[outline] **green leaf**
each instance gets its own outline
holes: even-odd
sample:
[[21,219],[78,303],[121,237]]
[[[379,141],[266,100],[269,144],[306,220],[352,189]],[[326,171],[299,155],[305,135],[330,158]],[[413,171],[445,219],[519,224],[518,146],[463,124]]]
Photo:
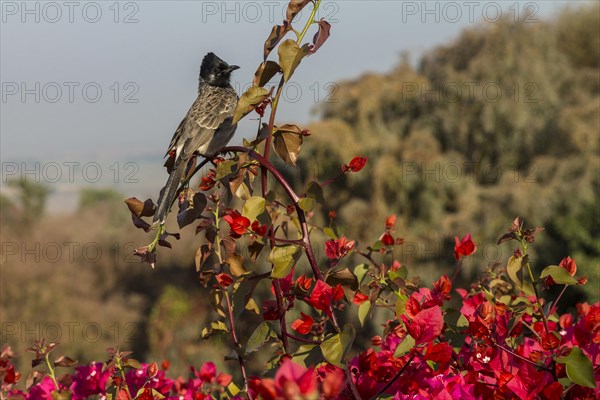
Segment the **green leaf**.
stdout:
[[336,239],[338,238],[333,229],[329,227],[325,227],[324,229],[323,227],[323,233],[329,237],[331,239]]
[[568,271],[564,268],[554,265],[552,265],[545,268],[540,275],[540,279],[543,279],[551,275],[553,281],[559,284],[571,285],[575,285],[578,283],[576,279],[570,275]]
[[252,111],[268,97],[270,92],[266,89],[262,87],[257,87],[253,86],[248,89],[240,98],[237,105],[236,109],[234,113],[233,123],[236,124],[246,115]]
[[307,367],[321,363],[323,359],[322,353],[319,346],[312,344],[302,344],[297,350],[292,357],[292,361],[303,365]]
[[201,332],[201,337],[205,340],[209,338],[216,333],[227,333],[228,329],[224,322],[220,321],[214,321],[209,324],[209,325],[204,327]]
[[358,316],[361,326],[364,326],[365,321],[370,311],[371,307],[371,302],[367,300],[360,304],[359,308],[358,309]]
[[281,43],[278,49],[279,60],[279,64],[283,70],[284,80],[286,82],[290,79],[296,69],[304,57],[310,54],[309,46],[306,44],[301,47],[294,40],[288,39]]
[[362,283],[366,274],[370,268],[369,265],[363,263],[358,265],[354,268],[354,273],[360,286]]
[[219,180],[226,176],[227,176],[233,173],[234,168],[237,166],[237,162],[233,160],[227,160],[222,162],[217,165],[216,170],[215,180]]
[[557,359],[557,362],[566,365],[566,371],[567,375],[572,382],[585,387],[596,388],[592,361],[587,357],[579,347],[573,347],[568,356],[564,356]]
[[140,362],[138,360],[129,358],[125,364],[124,366],[127,367],[132,368],[137,370],[138,369],[142,368],[142,366]]
[[301,198],[298,202],[299,207],[304,211],[307,212],[313,211],[315,203],[314,199],[307,197],[303,198]]
[[252,222],[256,220],[257,218],[265,209],[266,202],[264,198],[256,196],[247,199],[243,207],[242,211],[242,215],[247,218]]
[[[60,392],[59,392],[55,390],[51,392],[51,396],[53,400],[70,400],[72,396],[71,391],[68,390]],[[13,397],[8,397],[11,398]]]
[[307,193],[307,197],[309,197],[321,204],[324,203],[324,196],[323,189],[319,183],[315,181],[311,181],[308,186]]
[[264,320],[254,331],[248,340],[246,347],[246,354],[254,352],[258,350],[272,337],[274,333],[269,324]]
[[412,336],[408,335],[407,335],[402,342],[399,343],[396,348],[394,355],[394,357],[399,357],[403,355],[408,353],[415,345],[415,340]]
[[469,323],[466,317],[462,314],[461,313],[458,319],[456,324],[457,328],[467,328],[469,325]]
[[286,245],[288,246],[273,247],[268,257],[268,261],[273,264],[273,269],[270,275],[274,278],[283,278],[287,276],[297,261],[301,254],[297,245]]
[[336,334],[330,337],[321,343],[320,347],[324,357],[328,362],[341,368],[345,368],[344,361],[352,345],[355,334],[354,328],[349,324],[347,324],[341,333]]
[[232,381],[225,389],[229,398],[233,398],[234,397],[240,392],[240,388]]
[[509,276],[513,282],[517,287],[517,288],[521,288],[522,284],[517,274],[521,269],[523,265],[522,260],[523,262],[523,257],[516,258],[518,257],[511,256],[508,261],[507,268],[507,272]]
[[404,314],[407,300],[407,297],[404,295],[398,295],[396,302],[396,305],[395,309],[397,318],[400,319],[400,316]]

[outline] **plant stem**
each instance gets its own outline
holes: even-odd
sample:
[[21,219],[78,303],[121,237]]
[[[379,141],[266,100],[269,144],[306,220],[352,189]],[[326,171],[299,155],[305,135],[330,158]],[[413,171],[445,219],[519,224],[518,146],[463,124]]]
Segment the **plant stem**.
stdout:
[[281,332],[281,338],[283,345],[285,353],[288,354],[289,352],[289,348],[288,335],[285,315],[286,313],[286,308],[284,305],[284,301],[282,293],[281,284],[279,279],[273,279],[272,283],[275,292],[277,304],[278,305],[279,317]]
[[550,368],[540,365],[529,359],[520,355],[505,347],[498,343],[494,343],[495,346],[504,351],[523,361],[524,361],[537,368],[542,369],[549,372],[554,372]]
[[290,338],[299,342],[310,344],[320,345],[322,343],[319,341],[298,337],[292,334],[288,333],[285,335]]
[[121,358],[118,354],[116,357],[116,366],[119,371],[124,386],[129,399],[132,399],[131,393],[128,386],[125,375],[124,371],[123,366],[121,363]]
[[286,244],[302,245],[304,241],[300,240],[278,238],[274,236],[269,235],[265,235],[261,237],[265,238],[263,239],[268,239],[269,241],[273,241]]
[[49,372],[49,374],[52,379],[56,389],[56,391],[59,391],[59,387],[54,370],[49,359],[49,354],[48,352],[45,356],[45,362]]
[[[272,174],[284,190],[293,203],[300,223],[302,234],[302,246],[306,254],[313,273],[318,280],[324,280],[323,276],[319,268],[310,240],[310,235],[304,211],[300,207],[298,203],[300,199],[291,186],[274,166],[265,158],[253,150],[245,147],[237,146],[233,146],[223,149],[223,151],[236,152],[242,152],[246,153],[255,160],[260,163],[261,167]],[[339,324],[331,308],[332,322],[336,332],[340,332]]]
[[370,253],[365,253],[361,251],[356,251],[357,253],[369,261],[374,267],[379,268],[380,268],[381,264],[376,262],[372,257]]
[[557,298],[554,300],[549,308],[549,313],[550,315],[554,313],[556,310],[556,306],[562,297],[566,290],[569,285],[564,285],[564,286]]
[[215,252],[219,260],[219,264],[222,265],[223,263],[222,256],[221,252],[220,239],[218,232],[219,220],[219,205],[218,200],[215,204],[214,214],[215,218],[215,226],[217,229],[217,233],[215,236]]
[[303,30],[300,34],[297,39],[297,43],[300,44],[307,32],[310,27],[314,21],[316,14],[321,2],[321,0],[317,0],[310,15],[308,20]]
[[413,353],[409,359],[406,363],[390,381],[380,390],[378,392],[372,399],[373,400],[379,398],[402,374],[415,357],[417,355]]
[[354,399],[358,400],[362,400],[362,398],[359,393],[353,381],[351,372],[347,365],[346,366],[345,371],[349,386]]
[[232,340],[237,353],[241,371],[243,379],[243,384],[244,390],[248,395],[248,397],[252,400],[252,397],[249,391],[247,374],[246,372],[244,359],[240,353],[241,349],[241,346],[237,337],[235,328],[235,324],[231,302],[227,290],[223,290],[223,291],[227,306],[229,323]]

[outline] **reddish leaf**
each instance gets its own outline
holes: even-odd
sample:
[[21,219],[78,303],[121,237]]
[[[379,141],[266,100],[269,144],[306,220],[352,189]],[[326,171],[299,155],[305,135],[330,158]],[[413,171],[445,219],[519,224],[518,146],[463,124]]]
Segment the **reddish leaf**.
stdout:
[[434,292],[439,295],[443,298],[449,298],[449,295],[451,291],[452,285],[452,283],[448,277],[445,274],[437,280],[434,284]]
[[140,200],[134,197],[126,200],[125,201],[130,211],[134,214],[139,217],[149,217],[154,215],[156,207],[151,199],[147,199],[143,204]]
[[279,318],[279,312],[277,302],[273,300],[265,300],[262,305],[263,317],[266,321],[273,320],[278,320]]
[[255,73],[253,81],[253,86],[257,86],[261,87],[268,83],[277,73],[282,72],[280,67],[275,61],[268,61],[262,62]]
[[546,350],[552,350],[558,348],[560,345],[560,339],[554,332],[550,332],[548,333],[543,333],[542,335],[541,344],[543,349]]
[[273,50],[286,34],[290,31],[291,27],[288,21],[284,21],[282,25],[276,25],[272,28],[271,32],[264,45],[264,60],[266,61],[269,54]]
[[353,301],[354,304],[359,305],[363,303],[365,301],[369,300],[369,296],[368,296],[364,294],[359,291],[357,291],[354,296]]
[[230,225],[230,228],[232,232],[232,236],[240,237],[241,235],[245,234],[247,229],[251,224],[249,219],[241,215],[237,210],[233,210],[227,215],[222,218]]
[[316,309],[322,311],[326,312],[330,316],[331,314],[330,307],[333,301],[340,300],[344,295],[343,288],[338,284],[335,289],[326,283],[320,280],[318,280],[309,299],[306,299],[307,303]]
[[268,228],[266,225],[261,225],[258,221],[254,221],[251,226],[252,231],[261,237],[266,235]]
[[386,218],[386,229],[388,229],[388,230],[394,227],[396,223],[396,219],[397,219],[395,214],[392,214]]
[[575,259],[571,259],[570,257],[566,257],[560,262],[559,266],[567,270],[572,277],[576,275],[577,269],[577,265],[576,267]]
[[291,23],[292,21],[297,15],[305,6],[311,2],[311,0],[291,0],[288,5],[286,12],[286,22]]
[[367,163],[368,159],[367,157],[359,157],[357,156],[352,159],[349,164],[343,166],[342,170],[346,173],[349,172],[358,172],[362,170]]
[[455,242],[454,255],[457,261],[464,256],[468,256],[472,254],[476,251],[476,246],[472,239],[471,235],[467,234],[462,240],[459,240],[458,237],[455,237]]
[[233,283],[233,278],[229,275],[225,273],[221,273],[221,274],[216,275],[216,280],[217,278],[218,283],[222,288],[226,288]]
[[330,36],[331,25],[322,18],[318,23],[319,27],[318,31],[315,35],[313,39],[313,45],[310,49],[311,53],[315,53],[326,41]]
[[395,244],[395,240],[392,235],[388,232],[385,232],[380,238],[379,240],[385,245],[386,245],[390,246]]
[[352,251],[355,245],[355,241],[348,241],[345,236],[335,240],[330,240],[325,243],[326,255],[329,259],[338,260],[342,258],[346,255],[351,251]]

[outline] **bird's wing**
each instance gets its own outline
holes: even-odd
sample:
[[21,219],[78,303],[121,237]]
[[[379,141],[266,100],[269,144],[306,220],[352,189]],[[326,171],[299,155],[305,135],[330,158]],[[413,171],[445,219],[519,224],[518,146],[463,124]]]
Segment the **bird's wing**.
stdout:
[[175,151],[175,156],[184,160],[189,158],[196,151],[203,147],[207,147],[220,125],[228,118],[232,116],[237,102],[237,96],[233,90],[214,87],[206,85],[202,89],[199,95],[193,104],[185,117],[175,132],[170,144],[168,153]]

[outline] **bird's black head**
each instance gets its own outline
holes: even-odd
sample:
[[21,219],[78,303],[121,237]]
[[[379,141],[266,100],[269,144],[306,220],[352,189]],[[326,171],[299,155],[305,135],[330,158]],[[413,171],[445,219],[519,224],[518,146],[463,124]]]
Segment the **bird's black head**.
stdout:
[[227,87],[230,86],[230,78],[231,72],[239,68],[238,66],[228,64],[211,52],[206,55],[202,61],[200,73],[200,79],[213,86]]

